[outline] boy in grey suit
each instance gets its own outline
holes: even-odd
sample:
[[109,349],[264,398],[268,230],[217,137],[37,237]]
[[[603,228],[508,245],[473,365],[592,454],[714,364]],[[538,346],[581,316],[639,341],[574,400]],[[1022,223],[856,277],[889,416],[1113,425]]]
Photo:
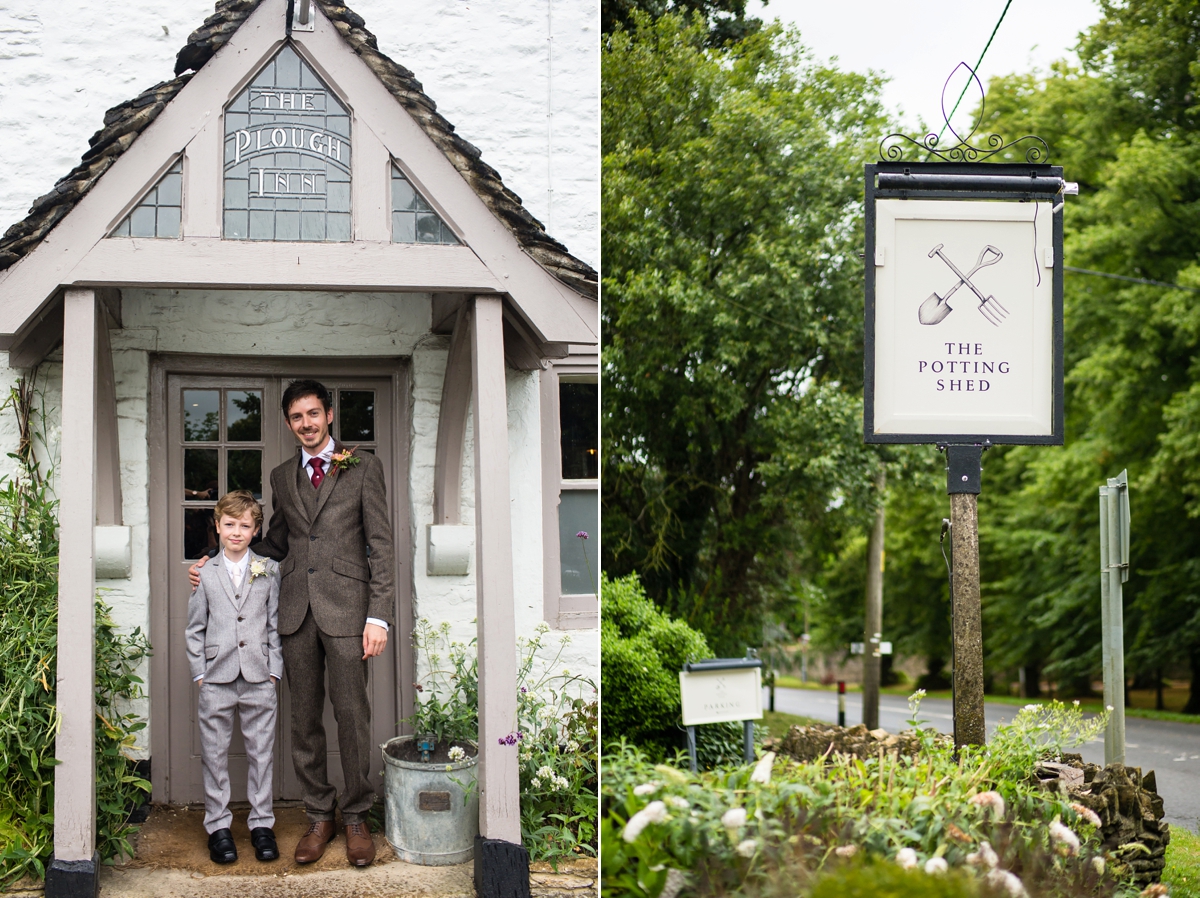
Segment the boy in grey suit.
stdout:
[[278,626],[279,574],[278,563],[249,551],[251,541],[261,528],[264,513],[252,493],[241,489],[222,496],[213,513],[223,551],[201,573],[199,585],[189,600],[186,646],[192,677],[200,684],[199,713],[205,792],[205,824],[212,861],[227,864],[238,859],[230,828],[228,757],[235,708],[239,713],[247,757],[251,839],[258,861],[278,859],[272,802],[273,752],[277,707],[276,683],[283,675],[283,660]]

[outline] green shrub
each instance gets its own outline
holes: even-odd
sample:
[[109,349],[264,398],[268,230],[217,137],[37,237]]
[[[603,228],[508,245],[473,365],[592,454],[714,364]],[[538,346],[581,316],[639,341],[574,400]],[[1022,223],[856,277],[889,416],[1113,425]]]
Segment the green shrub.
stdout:
[[[22,437],[17,476],[0,478],[0,883],[9,883],[26,875],[41,878],[53,847],[55,736],[60,722],[55,703],[58,611],[57,582],[58,571],[57,504],[29,450],[30,393],[22,385],[0,409],[16,411]],[[131,851],[127,838],[134,829],[128,822],[129,811],[146,799],[151,785],[136,774],[128,754],[145,723],[127,711],[127,701],[141,696],[141,680],[133,673],[150,650],[140,630],[127,635],[115,629],[108,606],[97,599],[95,640],[96,692],[95,750],[96,754],[97,848],[104,860]]]
[[818,878],[808,898],[975,898],[981,893],[979,880],[960,871],[931,875],[915,869],[906,870],[896,865],[876,862],[862,865],[836,867]]
[[[601,645],[605,692],[603,718],[605,743],[612,743],[622,739],[640,747],[656,761],[671,757],[685,745],[681,716],[679,674],[686,662],[713,657],[705,636],[681,621],[667,616],[646,596],[636,574],[615,580],[602,579],[601,590],[602,635]],[[696,727],[698,765],[705,769],[743,762],[743,728],[740,721]],[[761,743],[766,730],[756,726],[755,744]]]

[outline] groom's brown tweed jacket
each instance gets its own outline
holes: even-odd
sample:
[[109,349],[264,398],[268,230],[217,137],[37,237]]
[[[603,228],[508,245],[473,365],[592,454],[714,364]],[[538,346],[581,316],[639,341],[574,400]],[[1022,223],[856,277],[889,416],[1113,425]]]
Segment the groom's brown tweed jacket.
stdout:
[[[301,496],[300,451],[270,473],[273,509],[267,534],[253,549],[281,562],[281,576],[278,629],[285,636],[298,631],[310,607],[319,630],[331,636],[362,636],[367,616],[394,623],[395,584],[394,551],[382,464],[372,453],[361,452],[359,464],[340,470],[331,466],[315,496]],[[304,476],[304,488],[312,490]],[[336,452],[346,448],[336,443]]]

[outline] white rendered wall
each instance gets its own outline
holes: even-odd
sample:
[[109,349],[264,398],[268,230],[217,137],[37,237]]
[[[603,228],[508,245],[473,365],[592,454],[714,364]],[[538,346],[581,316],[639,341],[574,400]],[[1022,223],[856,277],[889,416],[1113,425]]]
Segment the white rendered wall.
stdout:
[[[412,71],[459,134],[482,149],[484,161],[494,167],[551,234],[582,260],[597,267],[599,251],[599,13],[597,0],[531,0],[522,4],[497,0],[353,0],[349,5],[378,37],[381,50]],[[7,136],[0,160],[0,232],[24,217],[32,201],[70,171],[87,147],[87,138],[101,127],[104,111],[173,76],[175,56],[190,34],[214,9],[214,0],[127,0],[117,5],[78,0],[31,3],[26,0],[0,0],[0,132]]]

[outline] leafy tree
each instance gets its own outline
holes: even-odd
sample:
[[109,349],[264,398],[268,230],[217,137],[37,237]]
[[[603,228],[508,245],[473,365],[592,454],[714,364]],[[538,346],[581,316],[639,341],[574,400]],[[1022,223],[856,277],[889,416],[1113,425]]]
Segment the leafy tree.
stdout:
[[635,27],[635,18],[640,12],[655,20],[669,13],[681,14],[686,19],[699,15],[709,28],[709,42],[714,46],[720,46],[726,43],[739,41],[761,29],[763,22],[755,17],[745,17],[747,0],[602,0],[602,32],[609,35],[618,28],[631,29]]
[[775,25],[719,50],[707,46],[704,25],[669,12],[657,19],[635,12],[631,30],[615,30],[603,51],[603,366],[605,571],[618,575],[638,569],[649,595],[705,633],[718,654],[737,654],[760,641],[763,611],[789,598],[788,578],[800,570],[813,570],[836,539],[838,528],[871,508],[876,456],[861,441],[861,166],[883,128],[876,79],[813,66],[795,38]]

